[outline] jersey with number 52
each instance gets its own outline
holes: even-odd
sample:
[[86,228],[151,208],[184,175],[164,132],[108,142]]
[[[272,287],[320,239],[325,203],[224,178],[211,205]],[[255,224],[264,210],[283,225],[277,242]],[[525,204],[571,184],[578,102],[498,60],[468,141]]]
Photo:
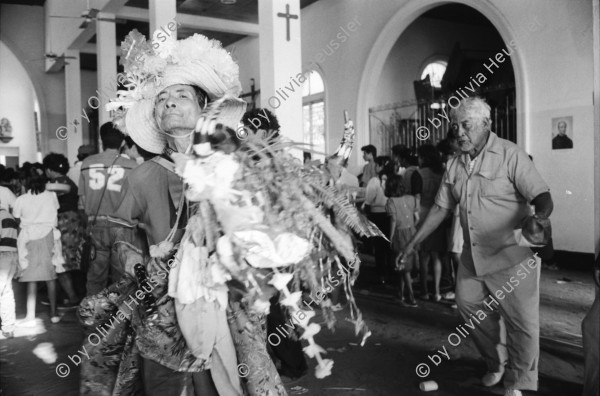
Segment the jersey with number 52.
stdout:
[[94,216],[98,210],[98,216],[110,215],[115,212],[120,199],[120,194],[123,183],[129,172],[137,166],[136,161],[122,156],[117,156],[117,151],[109,149],[101,153],[89,157],[84,160],[81,167],[81,172],[79,184],[79,195],[82,196],[84,209],[88,216]]

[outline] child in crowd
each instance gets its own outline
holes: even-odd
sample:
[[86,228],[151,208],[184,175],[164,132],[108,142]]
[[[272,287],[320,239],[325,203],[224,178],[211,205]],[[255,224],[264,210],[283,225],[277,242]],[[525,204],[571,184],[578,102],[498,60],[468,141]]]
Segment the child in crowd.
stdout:
[[6,338],[13,338],[16,319],[15,308],[15,302],[12,284],[12,280],[18,271],[17,240],[17,223],[12,215],[0,205],[0,318],[2,321],[2,335]]
[[[412,307],[417,307],[412,287],[412,283],[411,272],[416,258],[416,254],[412,254],[401,261],[397,261],[400,253],[412,238],[416,232],[415,227],[415,223],[419,221],[419,204],[415,196],[411,195],[405,195],[405,187],[402,177],[397,175],[389,175],[386,185],[385,194],[388,198],[386,205],[386,211],[390,218],[390,238],[392,249],[393,258],[396,270],[400,273],[400,291],[399,296],[402,304]],[[404,293],[405,287],[408,289],[407,298],[405,304]]]
[[58,323],[60,318],[56,313],[56,286],[57,272],[64,272],[60,233],[57,228],[57,212],[59,208],[59,204],[56,193],[45,190],[47,179],[44,175],[32,175],[26,182],[27,193],[16,198],[13,215],[21,220],[21,230],[17,240],[19,259],[19,264],[23,271],[20,282],[28,282],[27,295],[27,311],[26,316],[21,326],[34,326],[37,289],[37,281],[46,281],[51,310],[51,323]]

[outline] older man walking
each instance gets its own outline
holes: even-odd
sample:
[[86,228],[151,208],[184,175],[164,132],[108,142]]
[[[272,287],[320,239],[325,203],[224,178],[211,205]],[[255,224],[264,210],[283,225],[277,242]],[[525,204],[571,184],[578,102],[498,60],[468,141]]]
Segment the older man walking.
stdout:
[[[478,349],[488,365],[488,372],[482,379],[484,386],[492,387],[504,377],[505,396],[522,396],[521,390],[537,390],[539,349],[539,261],[527,247],[520,246],[515,228],[521,227],[523,235],[530,240],[546,240],[549,234],[549,219],[553,206],[548,187],[525,152],[513,143],[500,138],[491,131],[490,108],[482,98],[467,98],[451,111],[451,125],[456,134],[462,153],[449,161],[434,206],[413,239],[402,254],[410,254],[415,246],[435,230],[457,203],[460,208],[460,217],[465,242],[457,277],[456,299],[459,310],[466,323],[474,324],[474,329],[470,331]],[[535,207],[535,214],[530,215],[529,203]]]

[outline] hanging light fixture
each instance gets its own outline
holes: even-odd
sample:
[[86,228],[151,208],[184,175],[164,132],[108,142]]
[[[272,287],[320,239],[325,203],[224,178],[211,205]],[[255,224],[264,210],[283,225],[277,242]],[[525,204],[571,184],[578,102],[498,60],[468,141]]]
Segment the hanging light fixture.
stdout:
[[236,3],[238,1],[236,0],[220,0],[221,4],[226,5],[232,5]]

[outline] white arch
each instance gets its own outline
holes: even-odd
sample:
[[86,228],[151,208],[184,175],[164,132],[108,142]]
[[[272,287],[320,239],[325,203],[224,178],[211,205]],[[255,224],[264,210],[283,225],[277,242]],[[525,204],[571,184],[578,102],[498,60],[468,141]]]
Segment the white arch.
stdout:
[[[359,87],[356,112],[358,134],[356,147],[361,147],[369,143],[369,120],[368,115],[369,103],[373,103],[376,87],[385,63],[390,52],[399,37],[412,22],[428,10],[445,4],[462,4],[473,8],[485,16],[497,30],[506,44],[516,37],[515,31],[501,12],[490,1],[472,0],[410,0],[400,8],[385,26],[375,41],[367,58],[361,78]],[[517,47],[511,57],[515,77],[517,116],[517,143],[527,150],[529,143],[526,138],[529,124],[528,109],[528,89],[523,55]],[[357,162],[358,157],[354,157]]]
[[46,104],[43,87],[37,77],[38,75],[34,70],[33,66],[29,63],[24,61],[27,58],[21,49],[16,45],[5,35],[0,34],[0,41],[2,41],[16,57],[26,72],[33,86],[40,112],[40,123],[39,127],[42,134],[41,137],[41,145],[42,152],[45,152],[47,147],[48,121],[47,107]]

